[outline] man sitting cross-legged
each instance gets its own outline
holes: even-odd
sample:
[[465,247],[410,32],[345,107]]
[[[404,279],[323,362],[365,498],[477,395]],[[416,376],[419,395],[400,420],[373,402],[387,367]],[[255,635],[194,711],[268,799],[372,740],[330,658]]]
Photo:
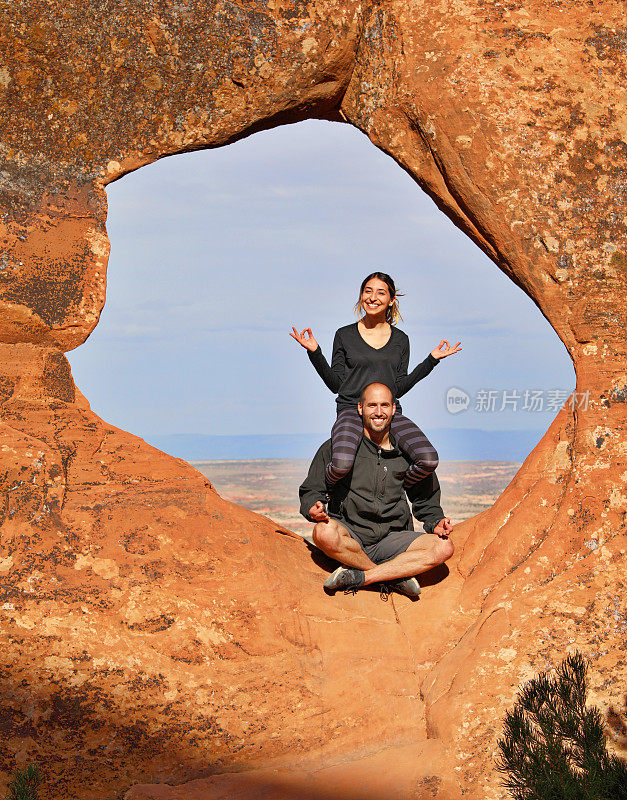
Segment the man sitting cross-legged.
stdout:
[[[354,590],[376,582],[387,584],[392,590],[416,598],[421,590],[415,576],[442,563],[451,557],[455,548],[448,537],[454,528],[440,506],[440,486],[434,471],[407,490],[414,516],[423,523],[424,532],[416,532],[403,487],[404,474],[412,462],[394,445],[388,429],[396,408],[389,387],[375,382],[363,390],[358,408],[363,421],[363,434],[351,472],[334,486],[329,497],[325,483],[325,466],[331,459],[331,440],[320,447],[311,464],[307,478],[300,488],[301,514],[316,524],[313,531],[313,541],[324,553],[343,564],[325,582],[324,587],[334,590]],[[328,498],[328,511],[324,506]]]

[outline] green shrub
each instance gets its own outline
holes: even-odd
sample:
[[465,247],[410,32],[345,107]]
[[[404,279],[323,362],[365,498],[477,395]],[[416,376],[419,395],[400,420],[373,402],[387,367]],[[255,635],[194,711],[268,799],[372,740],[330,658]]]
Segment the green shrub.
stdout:
[[525,684],[518,695],[514,709],[506,714],[504,736],[498,743],[500,753],[496,767],[507,775],[503,784],[517,800],[627,800],[627,766],[615,756],[608,754],[601,714],[597,707],[586,708],[587,685],[586,680],[587,666],[582,655],[575,652],[557,666],[555,679],[541,674]]
[[25,768],[16,770],[8,788],[7,800],[38,800],[39,794],[38,790],[41,780],[40,774],[37,765],[32,765],[28,764]]

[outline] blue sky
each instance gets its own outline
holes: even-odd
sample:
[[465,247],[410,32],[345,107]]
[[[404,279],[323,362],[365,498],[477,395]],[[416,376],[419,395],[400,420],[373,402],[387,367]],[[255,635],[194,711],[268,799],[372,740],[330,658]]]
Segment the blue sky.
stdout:
[[[352,310],[361,279],[376,268],[391,273],[401,291],[402,327],[410,337],[413,367],[445,337],[452,343],[462,339],[462,351],[446,359],[403,399],[403,411],[424,428],[458,427],[547,429],[556,411],[474,411],[476,393],[481,389],[497,390],[497,408],[503,391],[542,390],[572,391],[576,379],[568,353],[538,309],[483,253],[444,216],[403,170],[359,132],[345,124],[311,121],[260,133],[225,148],[170,157],[132,173],[108,187],[110,253],[106,304],[99,324],[86,343],[68,355],[77,384],[103,419],[145,437],[175,433],[231,434],[326,433],[335,418],[334,398],[311,367],[303,349],[287,335],[292,326],[312,328],[328,358],[335,329],[355,320]],[[462,388],[472,399],[468,410],[454,416],[447,410],[445,396],[450,387]]]

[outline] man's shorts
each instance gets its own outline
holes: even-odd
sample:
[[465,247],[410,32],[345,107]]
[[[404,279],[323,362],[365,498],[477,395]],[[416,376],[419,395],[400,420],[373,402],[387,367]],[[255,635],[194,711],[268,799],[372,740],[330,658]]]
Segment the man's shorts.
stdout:
[[369,545],[362,543],[357,534],[353,532],[343,520],[334,517],[332,518],[347,530],[351,537],[355,539],[366,554],[375,564],[380,564],[388,561],[405,552],[411,543],[426,532],[410,530],[392,532],[378,542]]

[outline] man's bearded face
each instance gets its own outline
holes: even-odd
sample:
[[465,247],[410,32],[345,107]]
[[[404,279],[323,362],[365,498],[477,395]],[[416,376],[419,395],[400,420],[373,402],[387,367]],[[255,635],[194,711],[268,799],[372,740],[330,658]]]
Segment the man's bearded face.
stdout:
[[392,401],[391,393],[387,387],[380,385],[376,385],[367,389],[363,402],[360,406],[364,427],[372,432],[379,433],[386,431],[389,427],[395,410],[395,405]]

